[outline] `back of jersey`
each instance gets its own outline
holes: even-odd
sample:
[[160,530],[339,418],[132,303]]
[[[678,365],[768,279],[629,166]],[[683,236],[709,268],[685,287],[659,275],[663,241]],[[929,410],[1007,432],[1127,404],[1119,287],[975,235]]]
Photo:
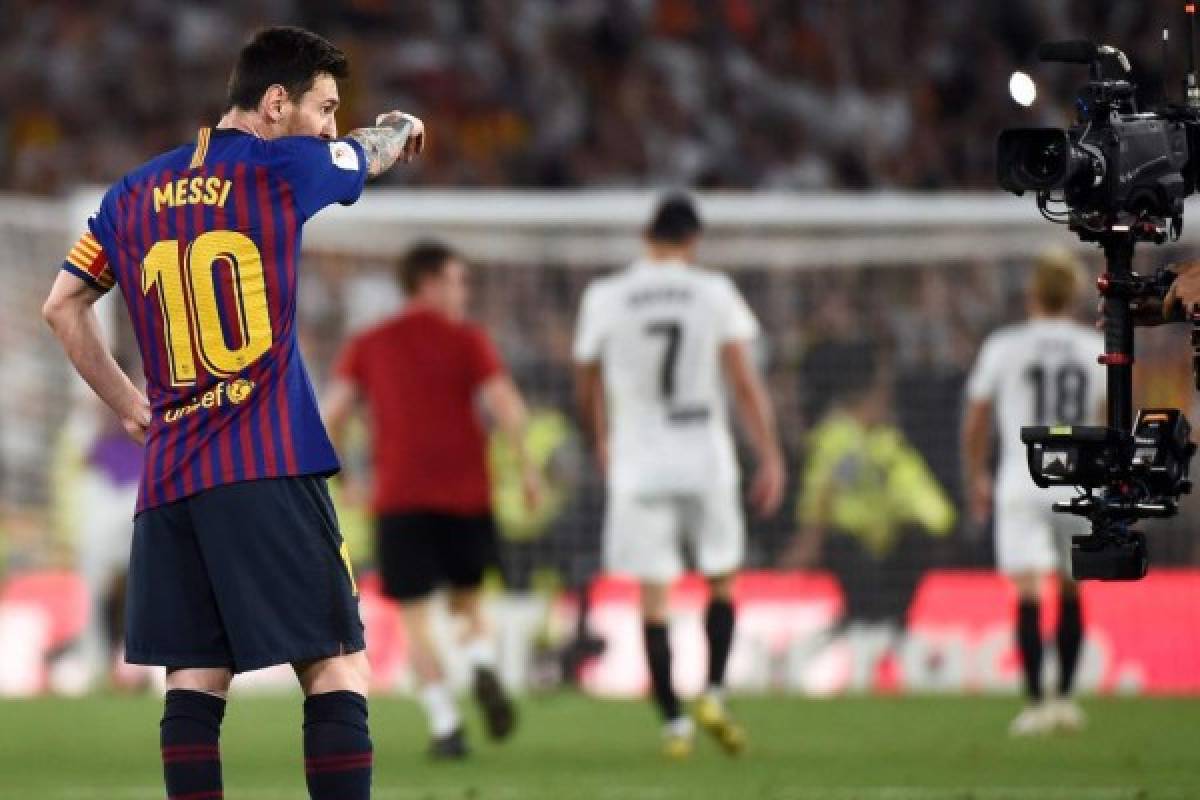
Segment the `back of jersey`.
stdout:
[[997,474],[1000,491],[1035,488],[1026,466],[1026,449],[1020,438],[1020,427],[1031,425],[1094,424],[1105,395],[1106,379],[1104,368],[1096,359],[1103,350],[1103,338],[1098,332],[1068,319],[1051,318],[1031,320],[996,332],[985,341],[968,383],[967,392],[971,399],[992,402],[1001,443],[999,468]]
[[146,459],[138,510],[159,506],[235,480],[335,472],[339,464],[324,431],[296,340],[295,319],[301,225],[314,213],[332,202],[352,203],[361,194],[367,163],[357,143],[294,136],[266,141],[240,131],[201,129],[196,141],[156,158],[109,189],[86,234],[63,265],[101,292],[118,285],[125,300],[142,355],[153,417],[146,443]]
[[622,272],[591,284],[584,296],[574,352],[577,363],[600,363],[607,395],[609,420],[610,488],[638,492],[703,491],[710,487],[735,484],[739,475],[724,399],[720,350],[727,342],[752,340],[758,333],[758,324],[729,277],[674,262],[660,263],[638,262]]

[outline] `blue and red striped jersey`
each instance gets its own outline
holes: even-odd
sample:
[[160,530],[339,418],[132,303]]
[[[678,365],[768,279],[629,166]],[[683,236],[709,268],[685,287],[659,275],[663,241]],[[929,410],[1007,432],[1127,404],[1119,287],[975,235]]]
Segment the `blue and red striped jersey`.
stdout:
[[102,293],[119,285],[141,350],[153,418],[148,434],[137,511],[156,507],[222,484],[270,477],[335,473],[340,466],[320,419],[316,399],[298,348],[296,326],[298,263],[303,223],[331,203],[351,204],[360,197],[366,176],[366,158],[356,141],[291,136],[268,141],[236,130],[204,128],[195,141],[152,160],[113,185],[62,266]]

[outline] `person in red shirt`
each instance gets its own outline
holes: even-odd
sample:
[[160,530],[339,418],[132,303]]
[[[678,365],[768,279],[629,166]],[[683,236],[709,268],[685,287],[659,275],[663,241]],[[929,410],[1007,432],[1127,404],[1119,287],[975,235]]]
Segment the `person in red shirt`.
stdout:
[[494,650],[481,611],[480,590],[484,572],[497,561],[497,536],[491,509],[491,492],[486,460],[486,431],[479,407],[506,435],[520,457],[527,504],[536,506],[540,493],[538,474],[524,449],[525,405],[491,340],[481,328],[464,320],[468,295],[464,260],[446,245],[431,241],[415,245],[399,262],[399,277],[408,301],[399,314],[351,339],[340,355],[324,404],[326,424],[336,445],[346,421],[360,399],[365,404],[371,433],[373,474],[371,508],[376,520],[376,550],[385,594],[400,602],[411,648],[411,657],[432,732],[431,755],[442,758],[460,758],[468,754],[460,718],[430,633],[430,600],[435,590],[447,585],[450,610],[466,619],[461,643],[474,674],[474,694],[483,709],[489,735],[498,740],[510,734],[516,721],[513,707],[496,676]]

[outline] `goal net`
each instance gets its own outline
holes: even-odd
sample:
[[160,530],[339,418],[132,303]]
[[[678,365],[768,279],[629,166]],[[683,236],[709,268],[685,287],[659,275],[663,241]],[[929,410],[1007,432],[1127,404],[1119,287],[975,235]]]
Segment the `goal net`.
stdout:
[[[789,467],[787,499],[776,519],[750,521],[748,564],[765,581],[746,590],[770,601],[746,616],[733,666],[741,685],[822,687],[838,669],[868,687],[926,669],[923,688],[1014,685],[1012,663],[961,670],[950,678],[929,673],[920,651],[861,666],[861,653],[889,646],[864,643],[840,669],[798,651],[845,606],[838,580],[819,561],[780,573],[798,557],[792,547],[806,499],[813,439],[857,392],[875,391],[886,410],[875,437],[849,441],[835,476],[864,506],[862,527],[879,579],[868,590],[873,615],[899,629],[923,620],[936,631],[959,623],[945,605],[977,602],[995,625],[971,641],[976,654],[987,636],[1010,625],[1003,587],[989,583],[957,588],[945,582],[965,570],[986,570],[993,564],[990,531],[964,514],[958,445],[964,382],[983,336],[1022,317],[1026,265],[1047,245],[1072,248],[1097,272],[1099,254],[1038,217],[1031,200],[988,194],[868,194],[797,195],[698,193],[706,230],[699,261],[732,274],[766,334],[757,349],[778,414]],[[529,444],[550,485],[549,502],[535,515],[522,509],[510,459],[498,444],[491,454],[502,543],[503,583],[516,597],[558,597],[557,591],[592,591],[594,627],[609,638],[608,658],[633,658],[628,596],[620,582],[599,581],[603,487],[583,443],[573,409],[570,352],[578,301],[588,280],[622,267],[639,254],[642,228],[657,197],[651,192],[595,191],[568,193],[369,190],[354,207],[329,209],[306,225],[298,322],[303,349],[315,384],[320,388],[345,337],[397,310],[404,301],[394,279],[395,261],[417,239],[439,237],[466,255],[471,265],[472,316],[490,332],[534,412]],[[0,197],[0,511],[0,574],[71,564],[82,513],[71,489],[88,425],[75,423],[87,398],[37,314],[64,252],[99,199],[97,191],[82,191],[65,200]],[[1140,403],[1192,408],[1194,400],[1186,334],[1165,329],[1140,332],[1136,380]],[[1194,524],[1200,509],[1190,501],[1177,519],[1152,525],[1152,558],[1157,568],[1195,564]],[[1104,663],[1092,653],[1092,687],[1156,686],[1143,672],[1120,672],[1118,635],[1106,630]],[[645,677],[631,660],[619,667],[584,669],[583,681],[599,691],[635,691]],[[356,558],[369,573],[371,558],[365,513],[343,498],[340,511]],[[544,602],[525,627],[528,641],[571,640],[571,615],[545,614]],[[685,649],[702,650],[697,587],[684,585],[677,599],[691,621]],[[131,352],[126,313],[109,299],[101,307],[116,347]],[[1137,262],[1146,269],[1190,251],[1179,246],[1140,249]],[[367,464],[368,437],[359,434],[343,456],[361,468]],[[1200,600],[1200,590],[1190,582],[1166,589],[1166,598]],[[1088,292],[1079,317],[1092,318],[1093,296]],[[807,605],[787,605],[796,592],[809,592]],[[1174,689],[1194,689],[1199,668]],[[792,575],[793,584],[770,583],[770,574]],[[535,681],[538,668],[525,664],[522,680]]]

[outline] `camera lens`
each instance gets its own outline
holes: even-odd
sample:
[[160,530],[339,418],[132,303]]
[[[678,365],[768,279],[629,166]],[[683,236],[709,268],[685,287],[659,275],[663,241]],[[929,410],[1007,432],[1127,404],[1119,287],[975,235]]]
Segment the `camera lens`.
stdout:
[[1063,142],[1060,140],[1040,145],[1035,142],[1031,142],[1025,153],[1022,163],[1022,168],[1036,183],[1051,186],[1056,184],[1063,170],[1064,154]]
[[1019,179],[1028,188],[1037,190],[1059,188],[1065,183],[1069,150],[1069,142],[1064,132],[1056,130],[1030,130],[1019,140],[1016,157]]
[[1002,187],[1011,191],[1042,191],[1064,188],[1077,182],[1081,185],[1094,182],[1103,172],[1103,164],[1096,161],[1094,150],[1087,146],[1073,143],[1067,130],[1047,128],[1006,129],[998,139],[997,158],[998,181]]

